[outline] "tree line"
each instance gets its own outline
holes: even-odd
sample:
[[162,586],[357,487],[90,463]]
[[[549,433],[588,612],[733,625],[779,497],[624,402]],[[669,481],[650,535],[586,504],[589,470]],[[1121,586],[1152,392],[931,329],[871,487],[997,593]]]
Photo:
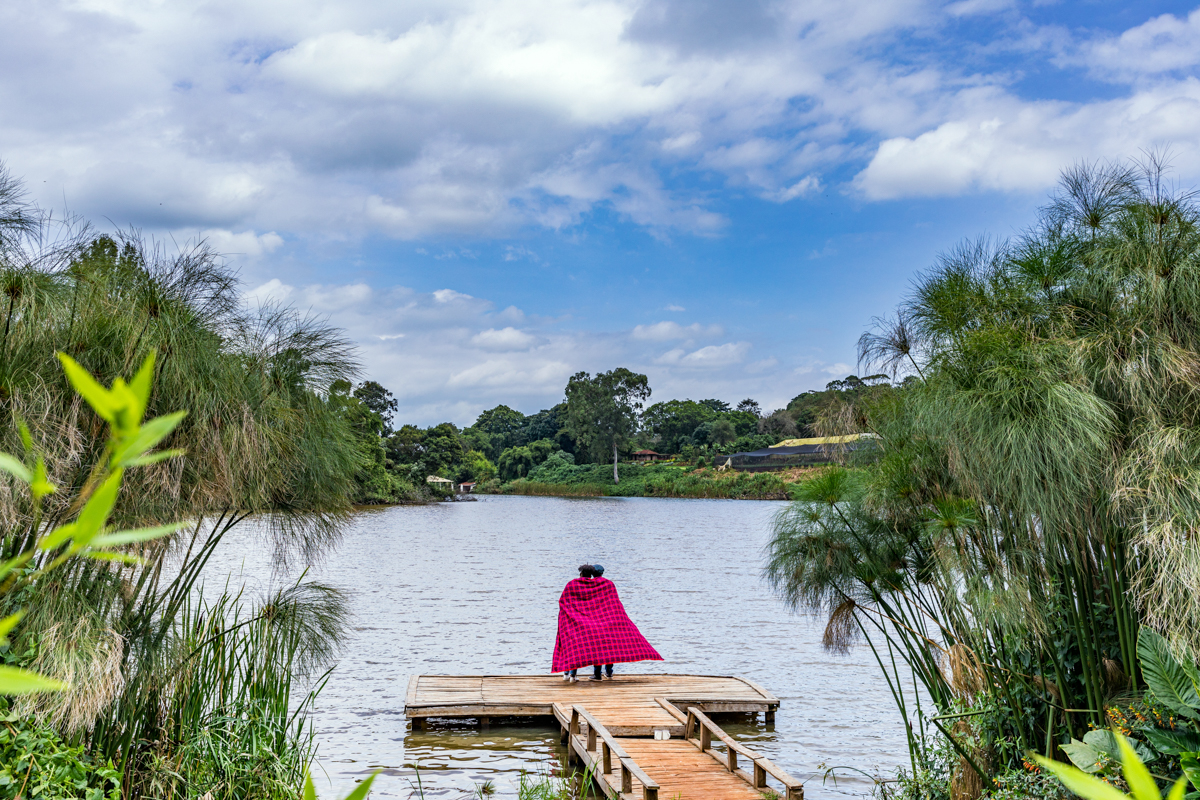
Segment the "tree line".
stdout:
[[429,475],[457,482],[511,481],[525,476],[552,457],[569,464],[614,464],[613,482],[619,482],[616,463],[643,448],[691,462],[721,454],[761,449],[790,438],[816,436],[815,424],[822,409],[835,403],[848,403],[872,386],[891,385],[889,375],[853,376],[829,382],[824,390],[803,391],[783,408],[764,413],[757,401],[747,398],[734,405],[718,399],[673,399],[647,405],[651,392],[647,376],[620,368],[594,375],[582,371],[569,378],[562,402],[527,416],[503,403],[482,412],[471,425],[461,429],[449,421],[423,428],[409,423],[393,427],[397,404],[393,393],[374,380],[353,385],[344,381],[334,384],[330,402],[338,405],[354,432],[363,457],[358,477],[360,503],[382,503],[421,499]]

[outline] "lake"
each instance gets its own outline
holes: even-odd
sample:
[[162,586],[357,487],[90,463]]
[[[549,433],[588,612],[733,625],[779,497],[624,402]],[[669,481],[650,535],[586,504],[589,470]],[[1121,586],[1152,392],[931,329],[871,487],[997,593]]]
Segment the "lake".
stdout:
[[[338,547],[308,577],[352,591],[355,632],[318,702],[313,716],[319,752],[314,778],[324,799],[340,797],[374,769],[382,769],[373,797],[410,797],[418,774],[426,797],[459,797],[484,781],[493,781],[499,797],[514,796],[519,773],[559,769],[562,758],[556,730],[544,724],[494,725],[485,732],[466,724],[433,723],[428,731],[411,733],[402,710],[411,674],[532,674],[548,672],[556,633],[558,595],[583,562],[600,562],[618,588],[627,612],[666,661],[617,666],[618,671],[745,675],[782,700],[773,729],[760,722],[728,724],[725,729],[804,781],[807,798],[870,795],[871,782],[851,773],[841,773],[836,784],[821,779],[826,767],[851,766],[876,775],[907,761],[902,724],[870,651],[862,646],[846,657],[825,653],[820,643],[822,623],[794,615],[773,596],[761,577],[762,554],[772,516],[783,503],[754,501],[480,496],[478,501],[362,510]],[[255,595],[296,579],[273,568],[267,544],[255,541],[251,525],[224,546],[206,570],[210,587],[231,573]]]

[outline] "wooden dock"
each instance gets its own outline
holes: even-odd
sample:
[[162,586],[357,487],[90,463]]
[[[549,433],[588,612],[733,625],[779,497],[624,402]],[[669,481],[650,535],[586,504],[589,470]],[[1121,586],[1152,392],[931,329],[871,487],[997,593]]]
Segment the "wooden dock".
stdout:
[[597,784],[609,798],[655,800],[679,797],[683,800],[762,800],[770,776],[780,784],[776,794],[791,800],[803,797],[802,784],[760,754],[732,739],[707,716],[711,713],[762,713],[768,722],[773,721],[780,700],[758,685],[740,677],[679,675],[617,675],[612,681],[567,683],[559,676],[413,676],[404,709],[416,730],[429,718],[459,719],[472,718],[487,726],[492,718],[550,716],[557,720],[570,758],[592,768]]

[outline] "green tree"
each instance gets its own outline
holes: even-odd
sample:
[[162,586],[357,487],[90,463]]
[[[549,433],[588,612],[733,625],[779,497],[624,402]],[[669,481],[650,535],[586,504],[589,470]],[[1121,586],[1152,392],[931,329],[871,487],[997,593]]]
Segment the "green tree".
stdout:
[[672,453],[679,452],[685,444],[695,444],[694,434],[700,426],[715,419],[719,414],[710,405],[690,400],[671,400],[650,405],[642,416],[643,426],[656,438],[658,445],[664,452]]
[[620,448],[625,445],[636,431],[641,407],[651,392],[647,377],[624,368],[619,368],[592,377],[588,372],[580,372],[571,377],[566,387],[567,409],[567,427],[575,438],[587,448],[589,453],[612,451],[614,484],[619,482],[618,464]]
[[501,454],[497,466],[501,480],[508,481],[524,477],[535,467],[534,455],[528,447],[520,446],[508,448]]
[[378,416],[382,423],[381,436],[390,434],[393,417],[398,405],[391,392],[375,381],[367,381],[360,384],[354,391],[354,397],[361,401],[369,410]]
[[709,436],[710,441],[715,444],[721,446],[727,445],[735,440],[738,435],[732,422],[727,417],[723,417],[714,422],[710,431]]
[[756,417],[761,415],[761,409],[760,405],[755,399],[748,398],[739,402],[736,408],[736,411],[752,414]]

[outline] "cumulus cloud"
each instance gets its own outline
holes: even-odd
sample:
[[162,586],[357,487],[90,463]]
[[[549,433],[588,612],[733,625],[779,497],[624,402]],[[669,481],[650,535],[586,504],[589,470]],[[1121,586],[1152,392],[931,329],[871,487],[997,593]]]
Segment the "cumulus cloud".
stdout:
[[915,137],[895,137],[882,142],[868,165],[855,179],[856,186],[869,198],[879,200],[918,196],[958,195],[968,191],[1035,192],[1052,186],[1063,166],[1080,159],[1127,157],[1143,149],[1174,145],[1179,150],[1173,166],[1186,174],[1200,173],[1200,157],[1195,146],[1182,147],[1183,143],[1200,142],[1200,81],[1193,79],[1177,84],[1148,88],[1129,97],[1094,103],[1041,102],[1024,104],[997,94],[981,94],[965,118],[949,121]]
[[720,325],[710,325],[706,326],[696,323],[684,326],[672,321],[662,321],[648,325],[637,325],[630,334],[632,339],[646,341],[666,341],[719,336],[724,332]]
[[483,331],[472,337],[471,342],[482,348],[492,350],[520,350],[529,348],[537,339],[530,334],[519,330],[511,326],[499,330],[492,328]]
[[[570,228],[600,206],[651,230],[717,235],[728,225],[707,191],[690,190],[681,175],[715,176],[729,186],[781,204],[815,195],[850,164],[867,199],[991,190],[1027,191],[1077,154],[1123,156],[1173,133],[1181,151],[1200,137],[1183,110],[1157,125],[1149,108],[1194,103],[1200,15],[1161,15],[1116,34],[1045,33],[1004,0],[850,0],[836,5],[805,0],[521,0],[385,3],[368,0],[182,4],[112,0],[98,4],[50,0],[0,8],[0,152],[20,173],[46,181],[44,203],[67,202],[81,213],[155,229],[225,231],[239,252],[270,254],[272,237],[385,235],[409,239],[441,234],[503,235],[525,225]],[[962,48],[995,53],[1006,45],[1049,65],[1086,65],[1097,78],[1134,85],[1124,96],[1054,103],[1020,96],[1008,62],[960,64]],[[960,17],[999,12],[995,41],[964,41]]]
[[345,330],[358,345],[366,377],[378,381],[394,393],[399,403],[397,420],[425,425],[449,420],[461,425],[470,424],[482,410],[503,403],[529,413],[561,402],[567,379],[577,371],[600,372],[623,366],[648,375],[654,392],[652,399],[719,397],[732,403],[751,395],[765,404],[782,404],[810,383],[822,385],[827,378],[795,376],[773,356],[747,363],[755,346],[746,340],[698,346],[688,343],[696,332],[718,337],[723,329],[717,325],[677,326],[689,336],[677,347],[662,353],[663,339],[634,337],[631,332],[600,333],[570,329],[560,321],[528,314],[511,306],[499,309],[489,300],[448,288],[426,293],[400,286],[376,286],[365,283],[295,285],[274,278],[244,292],[248,304],[284,303],[326,319]]
[[1070,59],[1086,64],[1100,77],[1127,81],[1174,72],[1191,70],[1200,64],[1200,8],[1183,17],[1166,14],[1148,20],[1115,36],[1100,36],[1083,44],[1076,59]]

